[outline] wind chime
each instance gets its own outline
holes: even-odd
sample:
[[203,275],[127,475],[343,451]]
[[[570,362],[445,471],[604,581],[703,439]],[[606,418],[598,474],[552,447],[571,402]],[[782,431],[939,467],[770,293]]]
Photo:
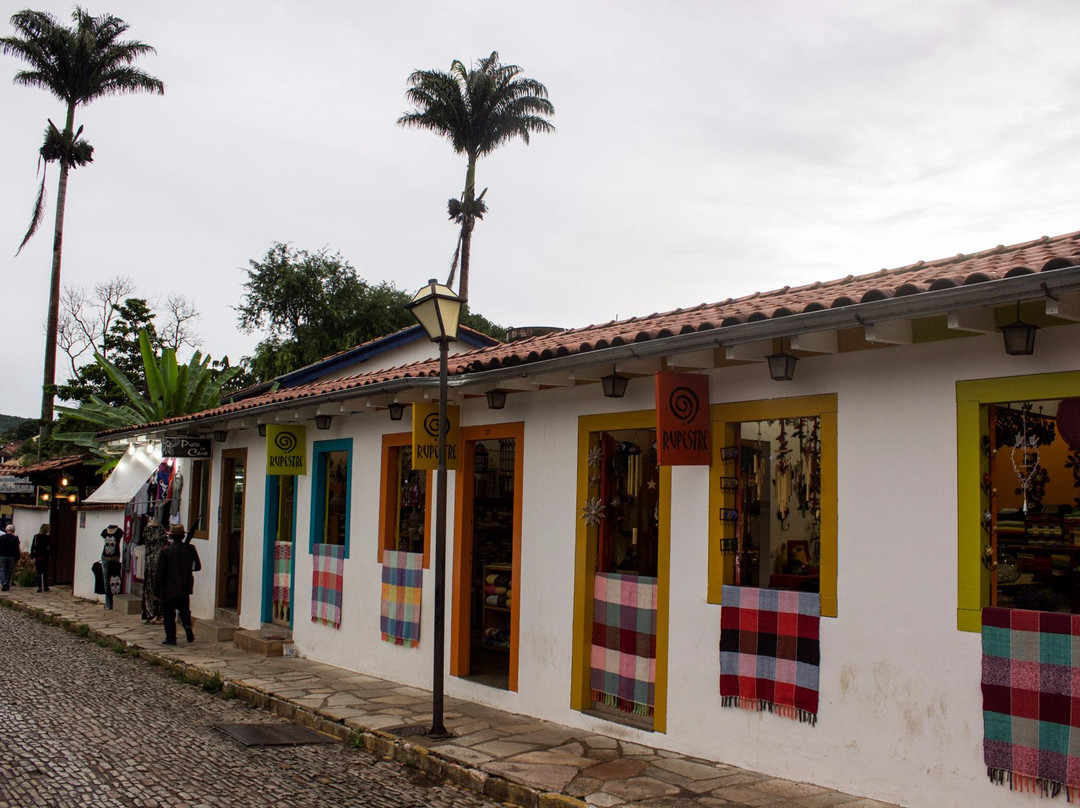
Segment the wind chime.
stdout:
[[[1028,429],[1027,416],[1033,406],[1029,402],[1021,405],[1021,432],[1016,435],[1010,454],[1011,463],[1020,483],[1023,496],[1023,512],[1026,516],[1028,509],[1028,492],[1033,479],[1038,472],[1040,455],[1038,450],[1039,440],[1037,435],[1028,435]],[[1017,462],[1017,453],[1019,449],[1020,463]]]
[[786,422],[781,420],[781,428],[778,445],[777,457],[774,469],[775,474],[774,483],[776,491],[778,508],[776,514],[781,526],[781,530],[787,530],[786,522],[790,513],[789,503],[793,489],[793,469],[789,457],[789,450],[786,432]]

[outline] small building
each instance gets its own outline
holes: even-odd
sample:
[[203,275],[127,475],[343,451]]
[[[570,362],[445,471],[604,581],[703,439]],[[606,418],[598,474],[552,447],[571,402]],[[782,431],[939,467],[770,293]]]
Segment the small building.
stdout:
[[[450,358],[451,405],[446,689],[453,696],[605,734],[914,806],[1007,806],[1026,799],[986,778],[996,738],[984,737],[983,609],[1024,609],[1052,615],[1080,615],[1080,438],[1076,438],[1080,374],[1080,232],[929,262],[460,351]],[[242,627],[281,626],[303,656],[423,688],[431,678],[433,478],[422,432],[438,397],[437,362],[427,357],[370,370],[334,360],[334,372],[307,375],[205,412],[106,434],[100,438],[156,446],[166,438],[204,441],[208,457],[178,460],[186,479],[181,516],[210,515],[196,535],[202,560],[193,607],[197,617],[232,609]]]

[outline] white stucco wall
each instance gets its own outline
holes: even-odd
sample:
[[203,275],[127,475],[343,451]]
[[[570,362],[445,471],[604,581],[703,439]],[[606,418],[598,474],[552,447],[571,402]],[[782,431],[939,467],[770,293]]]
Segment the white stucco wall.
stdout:
[[[1006,357],[998,335],[802,359],[791,383],[771,382],[763,363],[710,371],[712,403],[828,393],[838,396],[839,617],[822,619],[819,721],[814,727],[770,714],[720,708],[718,647],[721,606],[706,604],[708,468],[673,468],[667,732],[649,733],[581,714],[570,705],[576,526],[577,423],[579,415],[654,408],[652,379],[634,379],[624,400],[604,399],[597,385],[510,395],[504,411],[488,411],[482,399],[465,403],[461,425],[524,421],[521,580],[514,583],[520,611],[518,693],[446,676],[446,694],[627,739],[912,806],[1016,806],[1036,799],[989,783],[982,760],[980,637],[957,630],[956,450],[955,385],[958,380],[1080,369],[1080,325],[1042,330],[1034,357]],[[308,430],[308,441],[352,438],[350,556],[346,561],[341,630],[311,623],[310,475],[298,479],[293,638],[303,656],[425,688],[430,682],[434,573],[424,571],[422,644],[409,650],[379,640],[381,570],[377,560],[381,435],[408,427],[379,413],[335,418],[331,431]],[[253,628],[262,624],[264,441],[247,429],[230,431],[230,443],[215,445],[211,499],[211,540],[198,544],[204,567],[196,578],[195,615],[212,615],[217,571],[221,448],[248,448],[241,626]],[[453,525],[455,475],[451,473],[448,501]],[[453,559],[453,529],[446,558]]]
[[12,522],[15,527],[15,533],[20,539],[21,553],[29,552],[33,536],[38,533],[42,523],[50,521],[50,513],[48,508],[15,504],[12,507]]

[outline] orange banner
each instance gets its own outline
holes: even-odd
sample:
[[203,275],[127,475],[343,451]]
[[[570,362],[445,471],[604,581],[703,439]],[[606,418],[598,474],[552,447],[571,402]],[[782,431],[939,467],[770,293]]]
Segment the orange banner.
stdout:
[[655,383],[657,423],[657,452],[658,464],[662,466],[685,465],[709,465],[711,461],[710,432],[709,380],[707,376],[666,371],[655,374]]

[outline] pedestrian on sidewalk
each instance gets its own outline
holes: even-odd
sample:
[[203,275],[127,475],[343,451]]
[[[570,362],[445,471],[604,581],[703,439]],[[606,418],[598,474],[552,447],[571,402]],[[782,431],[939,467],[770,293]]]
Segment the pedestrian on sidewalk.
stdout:
[[21,542],[15,531],[14,524],[9,523],[0,537],[0,590],[9,591],[13,573],[16,564],[21,554]]
[[185,542],[185,532],[182,524],[172,524],[169,531],[169,544],[161,552],[158,558],[157,580],[158,588],[157,593],[164,612],[165,645],[176,645],[176,618],[178,612],[188,643],[194,640],[190,609],[190,595],[193,590],[193,570],[198,560],[197,550]]
[[34,561],[38,592],[49,591],[47,576],[49,563],[51,555],[50,523],[43,523],[40,528],[39,533],[33,537],[30,550],[30,555]]
[[120,593],[122,573],[121,560],[121,540],[124,533],[118,525],[110,524],[100,533],[104,541],[101,555],[102,581],[105,598],[105,609],[112,609],[114,605],[114,596]]

